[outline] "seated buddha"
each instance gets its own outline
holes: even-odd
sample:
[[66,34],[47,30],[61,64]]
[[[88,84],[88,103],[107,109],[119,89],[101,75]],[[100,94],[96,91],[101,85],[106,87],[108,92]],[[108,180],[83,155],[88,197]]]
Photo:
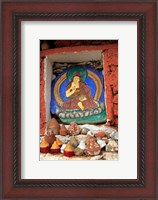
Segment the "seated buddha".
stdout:
[[72,81],[68,83],[67,87],[66,88],[66,97],[70,98],[69,99],[63,103],[63,107],[61,107],[65,110],[79,109],[83,111],[83,110],[91,108],[97,108],[97,104],[94,101],[91,95],[91,91],[87,84],[86,83],[81,81],[81,76],[80,72],[76,72],[73,76]]

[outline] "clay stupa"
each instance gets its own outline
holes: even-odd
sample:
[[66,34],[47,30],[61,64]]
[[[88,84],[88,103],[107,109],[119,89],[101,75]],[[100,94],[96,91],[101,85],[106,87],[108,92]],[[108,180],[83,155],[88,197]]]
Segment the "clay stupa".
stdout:
[[60,126],[56,119],[54,118],[52,118],[48,126],[48,130],[51,130],[54,135],[55,135],[59,134]]
[[59,153],[60,152],[60,148],[56,141],[55,140],[50,149],[50,151],[53,155],[55,153]]
[[61,125],[60,130],[59,132],[61,136],[66,136],[68,131],[67,130],[65,126],[66,125]]

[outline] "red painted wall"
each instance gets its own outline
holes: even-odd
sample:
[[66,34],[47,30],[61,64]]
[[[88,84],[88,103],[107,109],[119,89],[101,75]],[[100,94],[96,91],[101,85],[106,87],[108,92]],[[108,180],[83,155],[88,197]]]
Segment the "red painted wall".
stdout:
[[107,115],[107,119],[112,122],[110,123],[113,125],[118,125],[118,48],[116,44],[116,48],[108,49],[104,51],[104,80],[106,96],[106,103]]
[[42,57],[40,60],[40,133],[42,136],[45,132],[46,126],[46,109],[45,105],[44,92],[45,83],[44,80],[44,59],[46,58]]

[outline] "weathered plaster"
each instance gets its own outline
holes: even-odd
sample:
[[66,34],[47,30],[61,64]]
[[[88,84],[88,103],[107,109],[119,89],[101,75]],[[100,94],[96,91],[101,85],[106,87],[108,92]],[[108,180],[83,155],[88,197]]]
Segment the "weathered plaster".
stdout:
[[50,109],[51,93],[51,87],[52,75],[53,71],[52,64],[49,60],[48,57],[46,57],[44,65],[44,76],[45,86],[44,95],[45,99],[46,113],[46,122],[48,125],[48,121],[49,122],[51,118]]

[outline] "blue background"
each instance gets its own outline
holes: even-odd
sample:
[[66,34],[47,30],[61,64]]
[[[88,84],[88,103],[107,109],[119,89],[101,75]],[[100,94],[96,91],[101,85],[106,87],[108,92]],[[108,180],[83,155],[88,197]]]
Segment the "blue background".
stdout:
[[[54,86],[60,77],[65,73],[71,69],[69,68],[65,70],[58,76],[52,81],[51,90],[51,96],[50,109],[53,115],[54,114],[56,113],[56,109],[60,108],[60,107],[56,101],[54,95]],[[102,91],[101,96],[99,100],[99,102],[105,102],[104,95],[104,85],[103,76],[102,72],[99,72],[88,66],[82,67],[86,70],[89,70],[93,72],[98,75],[98,76],[100,79],[102,86]],[[61,98],[64,102],[68,100],[68,98],[66,96],[66,87],[69,82],[69,81],[67,78],[61,85],[59,91]],[[84,82],[88,85],[91,90],[91,96],[94,97],[96,89],[95,83],[94,82],[91,78],[87,76],[85,81]]]

